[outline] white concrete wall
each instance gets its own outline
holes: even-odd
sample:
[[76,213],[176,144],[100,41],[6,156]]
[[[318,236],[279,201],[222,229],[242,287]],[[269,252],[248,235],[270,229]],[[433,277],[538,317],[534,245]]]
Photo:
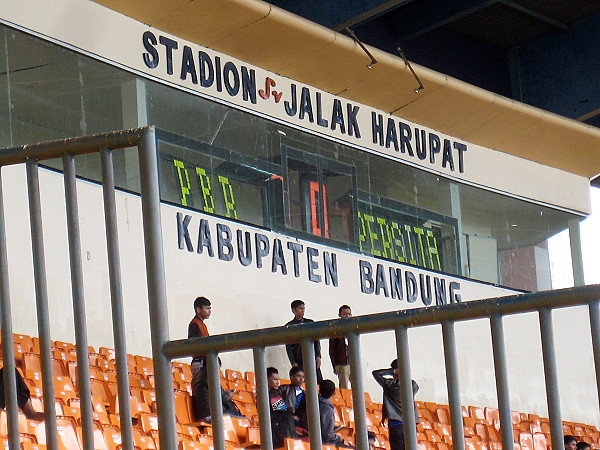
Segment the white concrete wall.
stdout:
[[[402,309],[408,306],[406,302],[360,293],[357,260],[362,259],[375,265],[378,260],[316,245],[312,247],[337,253],[338,259],[339,287],[308,281],[304,265],[301,278],[295,278],[289,265],[287,277],[270,271],[270,259],[265,260],[267,268],[243,267],[235,260],[228,262],[179,249],[177,243],[176,212],[194,215],[190,229],[195,249],[198,222],[203,215],[168,206],[163,206],[163,228],[169,309],[170,338],[185,339],[188,324],[193,315],[192,302],[197,295],[206,295],[213,303],[213,314],[207,323],[212,334],[282,325],[292,318],[288,303],[295,298],[305,299],[308,317],[318,320],[334,318],[340,305],[346,303],[352,306],[355,315]],[[554,312],[563,419],[599,424],[588,319],[584,307]],[[79,202],[89,343],[95,347],[113,346],[101,187],[79,180]],[[37,335],[25,174],[24,167],[6,167],[2,171],[8,238],[11,302],[15,332]],[[62,175],[43,169],[40,174],[52,340],[74,341]],[[118,193],[117,202],[128,353],[150,355],[150,339],[143,248],[140,199],[134,195]],[[536,314],[506,318],[505,324],[512,408],[547,416],[539,335]],[[486,320],[456,325],[462,400],[464,405],[496,406],[496,400],[489,328]],[[413,376],[422,387],[416,399],[447,403],[441,335],[439,326],[409,330]],[[362,343],[366,386],[374,399],[380,399],[380,391],[370,377],[370,370],[387,366],[396,355],[392,332],[364,336]],[[460,279],[463,300],[505,295],[510,291]],[[251,352],[222,355],[224,367],[245,371],[252,370]],[[282,346],[267,350],[267,364],[277,366],[285,373],[289,366]],[[335,379],[327,356],[327,343],[323,342],[323,376]],[[207,217],[214,227],[214,222],[227,223],[224,219]],[[284,236],[263,232],[273,238],[288,240]],[[239,224],[228,223],[234,230]],[[239,227],[254,232],[250,227]]]

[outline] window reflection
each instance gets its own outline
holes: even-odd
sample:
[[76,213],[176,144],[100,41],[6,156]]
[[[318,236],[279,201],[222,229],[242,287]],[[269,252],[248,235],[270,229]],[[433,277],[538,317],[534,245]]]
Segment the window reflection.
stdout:
[[[165,131],[158,142],[162,200],[188,208],[276,230],[283,233],[382,258],[526,290],[551,288],[548,239],[566,228],[576,215],[462,184],[389,159],[315,136],[139,77],[14,30],[2,26],[0,57],[0,145],[10,146],[151,124]],[[137,158],[121,151],[114,154],[117,186],[137,193],[139,189]],[[78,175],[94,180],[101,178],[98,155],[77,156]],[[60,161],[48,164],[60,169]]]

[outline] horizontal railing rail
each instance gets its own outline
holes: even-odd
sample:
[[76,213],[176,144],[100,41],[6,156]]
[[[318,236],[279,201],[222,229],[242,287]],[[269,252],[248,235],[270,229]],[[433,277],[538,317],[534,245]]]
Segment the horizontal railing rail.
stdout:
[[401,325],[408,328],[440,324],[445,321],[452,321],[456,322],[487,318],[495,314],[508,315],[538,311],[541,308],[560,308],[581,305],[600,300],[600,284],[559,290],[509,296],[436,306],[351,317],[342,321],[337,319],[307,323],[300,327],[275,327],[209,336],[209,337],[174,340],[164,344],[163,351],[170,358],[189,357],[211,351],[226,352],[249,349],[255,346],[274,346],[299,341],[306,338],[319,339],[344,336],[353,332],[362,334],[392,330]]
[[[598,393],[600,393],[600,293],[600,284],[559,290],[517,295],[431,307],[405,310],[353,317],[345,320],[328,320],[291,327],[277,327],[165,342],[163,353],[170,359],[206,354],[214,444],[217,450],[225,450],[225,445],[220,396],[219,353],[253,349],[262,450],[273,450],[270,423],[270,408],[266,374],[265,347],[301,342],[306,383],[307,414],[311,448],[318,449],[322,444],[321,440],[313,341],[319,339],[346,336],[348,340],[356,433],[354,438],[358,449],[368,449],[367,428],[362,371],[354,368],[361,368],[360,335],[386,331],[395,331],[399,366],[401,398],[404,405],[411,404],[413,399],[407,329],[432,325],[441,325],[442,330],[447,386],[451,420],[453,448],[465,449],[454,324],[479,319],[489,319],[490,323],[503,449],[510,450],[514,448],[503,325],[503,316],[535,312],[539,314],[544,372],[553,448],[562,446],[562,428],[552,322],[552,309],[588,305]],[[417,450],[415,410],[406,406],[403,410],[405,441],[410,450]]]

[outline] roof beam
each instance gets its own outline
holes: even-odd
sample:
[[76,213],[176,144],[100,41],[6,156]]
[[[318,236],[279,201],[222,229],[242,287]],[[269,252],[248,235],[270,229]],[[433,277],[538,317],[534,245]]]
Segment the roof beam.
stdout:
[[396,38],[400,40],[416,37],[446,25],[497,2],[497,0],[463,0],[440,2],[437,0],[420,0],[398,9],[392,12],[392,22],[396,31]]
[[513,2],[509,0],[498,0],[498,4],[499,3],[532,17],[536,19],[560,29],[564,31],[570,31],[570,28],[566,25],[560,22],[550,18],[540,13]]
[[348,27],[350,28],[361,25],[389,12],[398,7],[405,5],[415,0],[387,0],[370,9],[367,9],[359,14],[344,21],[331,28],[335,31],[342,32]]

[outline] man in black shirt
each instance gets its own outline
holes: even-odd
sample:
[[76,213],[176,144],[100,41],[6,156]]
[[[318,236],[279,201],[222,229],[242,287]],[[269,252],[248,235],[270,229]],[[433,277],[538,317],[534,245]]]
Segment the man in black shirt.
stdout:
[[[304,317],[305,311],[305,303],[301,300],[294,300],[291,304],[291,309],[294,314],[294,319],[287,323],[286,326],[293,326],[315,322],[312,320]],[[286,351],[292,367],[299,367],[303,369],[302,349],[300,343],[286,344]],[[323,379],[320,367],[321,365],[321,349],[319,340],[314,342],[316,369],[317,383],[320,383]]]

